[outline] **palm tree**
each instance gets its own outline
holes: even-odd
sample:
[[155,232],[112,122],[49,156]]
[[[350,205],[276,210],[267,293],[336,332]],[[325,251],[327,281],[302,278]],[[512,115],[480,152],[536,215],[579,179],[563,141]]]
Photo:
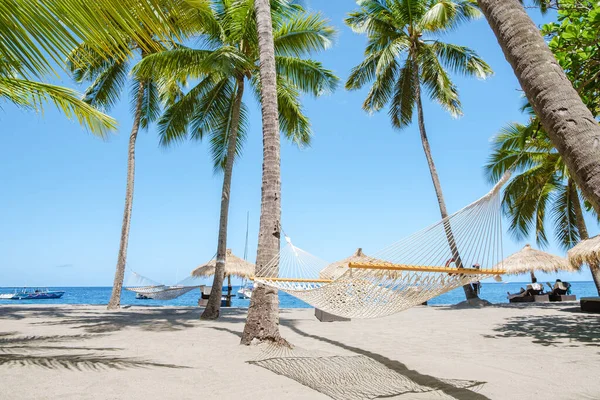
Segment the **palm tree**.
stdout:
[[[108,111],[116,104],[127,81],[131,63],[136,56],[143,58],[152,54],[166,51],[174,45],[171,40],[161,40],[159,36],[155,36],[153,44],[143,45],[133,40],[126,42],[128,50],[116,52],[114,57],[105,57],[94,49],[90,43],[85,42],[79,45],[69,54],[67,66],[77,83],[91,82],[83,97],[84,102]],[[140,128],[144,129],[160,115],[160,100],[157,86],[151,76],[143,79],[134,78],[131,85],[132,99],[133,123],[129,139],[126,193],[119,249],[112,292],[107,309],[116,309],[120,307],[120,300],[124,278],[133,200],[135,172],[135,147],[138,133]],[[175,5],[168,2],[164,5],[174,7],[165,12],[173,28],[172,36],[188,36],[198,30],[206,20],[209,11],[201,2],[194,12],[179,14]],[[120,39],[131,32],[127,30],[114,35]],[[138,24],[138,31],[149,31],[149,27]],[[130,55],[126,58],[118,55],[119,54]],[[133,37],[142,37],[139,33]]]
[[[281,229],[280,223],[281,215],[281,194],[280,149],[278,111],[277,78],[277,71],[275,63],[275,47],[273,35],[273,25],[269,0],[255,0],[255,5],[260,67],[259,71],[262,84],[261,93],[262,128],[263,132],[263,162],[260,221],[256,265],[256,275],[266,274],[265,265],[279,253]],[[249,345],[253,339],[278,343],[286,343],[279,333],[279,315],[278,292],[272,288],[259,284],[253,293],[247,319],[241,339],[242,344]]]
[[[91,3],[83,0],[40,0],[33,2],[26,0],[3,0],[0,5],[0,97],[24,108],[41,110],[46,102],[53,103],[69,117],[74,117],[91,131],[102,136],[116,127],[115,121],[82,101],[77,93],[71,89],[40,82],[41,77],[50,73],[56,73],[53,64],[63,65],[63,59],[79,41],[88,42],[101,57],[125,57],[130,51],[124,47],[123,32],[138,40],[145,47],[152,47],[149,39],[153,36],[164,37],[172,25],[161,9],[163,0],[149,0],[142,2],[135,0],[100,0]],[[169,15],[190,21],[194,10],[181,0],[171,0]],[[138,29],[139,21],[152,28],[152,35]]]
[[[141,80],[133,79],[131,87],[133,122],[129,139],[125,203],[118,256],[112,292],[108,305],[108,309],[116,309],[120,307],[120,300],[125,271],[134,189],[135,167],[135,148],[137,136],[140,128],[145,129],[158,117],[160,110],[159,98],[156,86],[152,80]],[[70,61],[69,65],[72,76],[78,83],[91,82],[84,94],[83,100],[93,106],[108,111],[118,102],[121,93],[128,80],[129,67],[131,59],[105,59],[97,57],[97,63],[82,64],[74,61]],[[79,45],[70,56],[69,60],[77,60],[86,56],[91,51],[86,45]],[[141,58],[145,57],[146,53],[141,51]],[[131,47],[137,47],[132,42]],[[136,53],[131,53],[133,57]]]
[[[517,240],[525,239],[534,230],[537,244],[542,247],[548,245],[547,225],[552,223],[557,241],[566,251],[582,240],[590,238],[584,218],[584,208],[593,213],[590,204],[581,205],[583,196],[572,177],[561,156],[556,150],[537,119],[533,116],[527,125],[514,123],[504,127],[494,140],[494,149],[485,170],[491,182],[499,180],[503,173],[511,169],[516,173],[505,188],[502,202],[504,215],[510,220],[509,230]],[[590,269],[599,294],[600,294],[600,266],[590,264]]]
[[[426,131],[422,106],[421,89],[425,89],[431,100],[435,101],[454,116],[461,115],[461,107],[456,86],[452,82],[447,70],[464,75],[484,78],[492,73],[490,67],[472,50],[466,47],[442,42],[437,37],[464,22],[477,17],[480,13],[470,1],[424,0],[366,0],[359,2],[361,8],[349,15],[345,22],[356,32],[366,34],[368,38],[364,61],[352,69],[346,84],[346,89],[355,90],[373,82],[363,106],[364,110],[371,112],[379,111],[389,103],[389,114],[394,128],[401,129],[411,124],[416,105],[422,144],[428,163],[442,218],[447,218],[448,214]],[[454,260],[458,267],[463,267],[451,227],[448,221],[445,228],[447,238]],[[467,300],[478,297],[471,285],[464,285]]]
[[[223,286],[231,180],[235,157],[240,154],[247,131],[247,109],[243,101],[244,90],[248,85],[258,97],[260,88],[258,40],[253,0],[217,0],[213,3],[214,11],[214,20],[205,24],[205,31],[202,38],[205,45],[200,49],[181,48],[149,56],[136,67],[136,75],[143,77],[156,76],[174,95],[167,110],[158,123],[162,145],[168,145],[189,135],[192,139],[201,139],[209,135],[215,170],[224,170],[216,263],[213,288],[217,289]],[[276,66],[279,74],[276,84],[276,94],[279,100],[278,112],[281,130],[287,138],[300,145],[308,145],[312,134],[308,120],[302,109],[299,96],[304,93],[316,96],[333,91],[339,79],[318,62],[305,57],[309,54],[327,48],[335,32],[319,14],[306,13],[301,7],[284,0],[272,1],[275,44],[278,53],[276,57]],[[221,290],[213,290],[201,318],[212,319],[219,317]],[[171,91],[178,81],[198,80],[198,84],[185,93]]]
[[526,95],[548,136],[562,157],[578,187],[597,212],[600,213],[600,161],[597,156],[600,149],[600,126],[583,102],[554,57],[537,28],[518,0],[476,0],[492,29],[507,59],[511,65]]

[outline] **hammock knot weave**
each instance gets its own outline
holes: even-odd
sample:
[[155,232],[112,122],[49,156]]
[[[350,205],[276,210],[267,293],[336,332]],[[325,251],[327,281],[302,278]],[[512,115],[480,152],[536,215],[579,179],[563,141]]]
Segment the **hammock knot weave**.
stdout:
[[372,318],[390,315],[420,304],[446,292],[485,278],[502,274],[502,231],[500,207],[501,203],[500,189],[511,176],[507,172],[488,194],[446,218],[385,248],[362,261],[349,262],[345,272],[334,274],[336,268],[328,268],[328,263],[295,246],[287,236],[279,254],[266,265],[256,271],[255,281],[290,294],[319,309],[340,316],[350,318]]

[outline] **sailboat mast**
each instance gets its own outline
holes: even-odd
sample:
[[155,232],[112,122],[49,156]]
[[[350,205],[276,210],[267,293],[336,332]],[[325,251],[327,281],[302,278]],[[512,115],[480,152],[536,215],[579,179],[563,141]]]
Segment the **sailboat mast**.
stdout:
[[244,260],[247,260],[248,247],[248,243],[249,225],[249,210],[247,213],[247,223],[246,232],[245,243],[244,256]]

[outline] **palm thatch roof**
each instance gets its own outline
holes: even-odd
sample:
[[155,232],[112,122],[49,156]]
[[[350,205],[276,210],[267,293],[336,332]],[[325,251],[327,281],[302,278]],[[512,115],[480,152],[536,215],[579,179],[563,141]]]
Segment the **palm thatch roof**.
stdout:
[[573,270],[565,258],[554,255],[538,250],[532,248],[528,243],[523,249],[518,252],[511,255],[495,266],[495,268],[505,270],[507,274],[514,275],[537,271],[548,272],[550,273],[562,270],[572,271]]
[[[249,278],[254,276],[255,265],[234,255],[230,249],[226,250],[225,272],[225,276],[237,276],[243,278]],[[216,266],[216,259],[213,259],[205,264],[198,267],[192,271],[192,275],[198,277],[202,277],[214,275]]]
[[572,268],[580,268],[584,264],[588,264],[588,265],[600,263],[600,235],[582,241],[578,244],[568,251],[568,260]]
[[358,248],[355,253],[351,256],[328,265],[327,267],[320,271],[319,275],[321,279],[337,279],[346,272],[349,268],[349,262],[357,262],[355,263],[363,262],[373,262],[377,261],[376,259],[368,256],[363,253],[362,248]]

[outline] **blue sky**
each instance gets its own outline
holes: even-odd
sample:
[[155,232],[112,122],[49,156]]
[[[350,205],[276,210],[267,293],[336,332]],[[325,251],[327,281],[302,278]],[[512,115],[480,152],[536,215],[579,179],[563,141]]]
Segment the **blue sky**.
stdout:
[[[103,142],[49,107],[43,116],[3,104],[0,113],[3,141],[0,150],[0,222],[0,286],[107,286],[112,284],[119,242],[125,185],[127,143],[131,122],[127,93],[111,114],[119,121],[119,131]],[[360,107],[367,91],[346,92],[342,86],[335,94],[320,98],[303,100],[315,134],[311,148],[300,150],[284,142],[282,149],[282,218],[284,229],[298,246],[330,262],[349,255],[362,246],[368,255],[438,220],[439,212],[416,124],[400,132],[392,130],[386,112],[368,116]],[[127,267],[155,280],[171,283],[186,276],[195,266],[210,259],[215,254],[222,175],[214,175],[207,144],[187,142],[167,149],[159,147],[155,129],[148,130],[138,137],[135,198]],[[518,110],[522,100],[519,86],[487,23],[481,18],[446,36],[445,40],[473,48],[492,66],[496,75],[485,81],[454,77],[461,94],[464,116],[454,120],[436,105],[425,101],[425,120],[449,210],[454,212],[490,190],[482,169],[490,150],[490,138],[507,122],[525,120]],[[251,129],[243,156],[236,164],[233,180],[228,245],[239,255],[243,255],[247,211],[250,215],[249,258],[255,259],[259,216],[262,151],[260,110],[250,95]],[[335,45],[318,58],[344,80],[362,57],[365,38],[351,32],[343,23],[345,15],[356,7],[353,1],[311,0],[310,8],[321,11],[340,31]],[[520,249],[526,242],[517,243],[505,233],[504,250],[506,256]],[[580,274],[560,274],[567,280],[591,280],[588,270]],[[58,82],[67,86],[77,87],[64,75]],[[554,244],[546,250],[563,255]],[[531,13],[538,24],[544,21],[539,15]],[[597,225],[590,224],[591,233],[598,233]],[[513,277],[508,280],[526,280],[526,277]]]

